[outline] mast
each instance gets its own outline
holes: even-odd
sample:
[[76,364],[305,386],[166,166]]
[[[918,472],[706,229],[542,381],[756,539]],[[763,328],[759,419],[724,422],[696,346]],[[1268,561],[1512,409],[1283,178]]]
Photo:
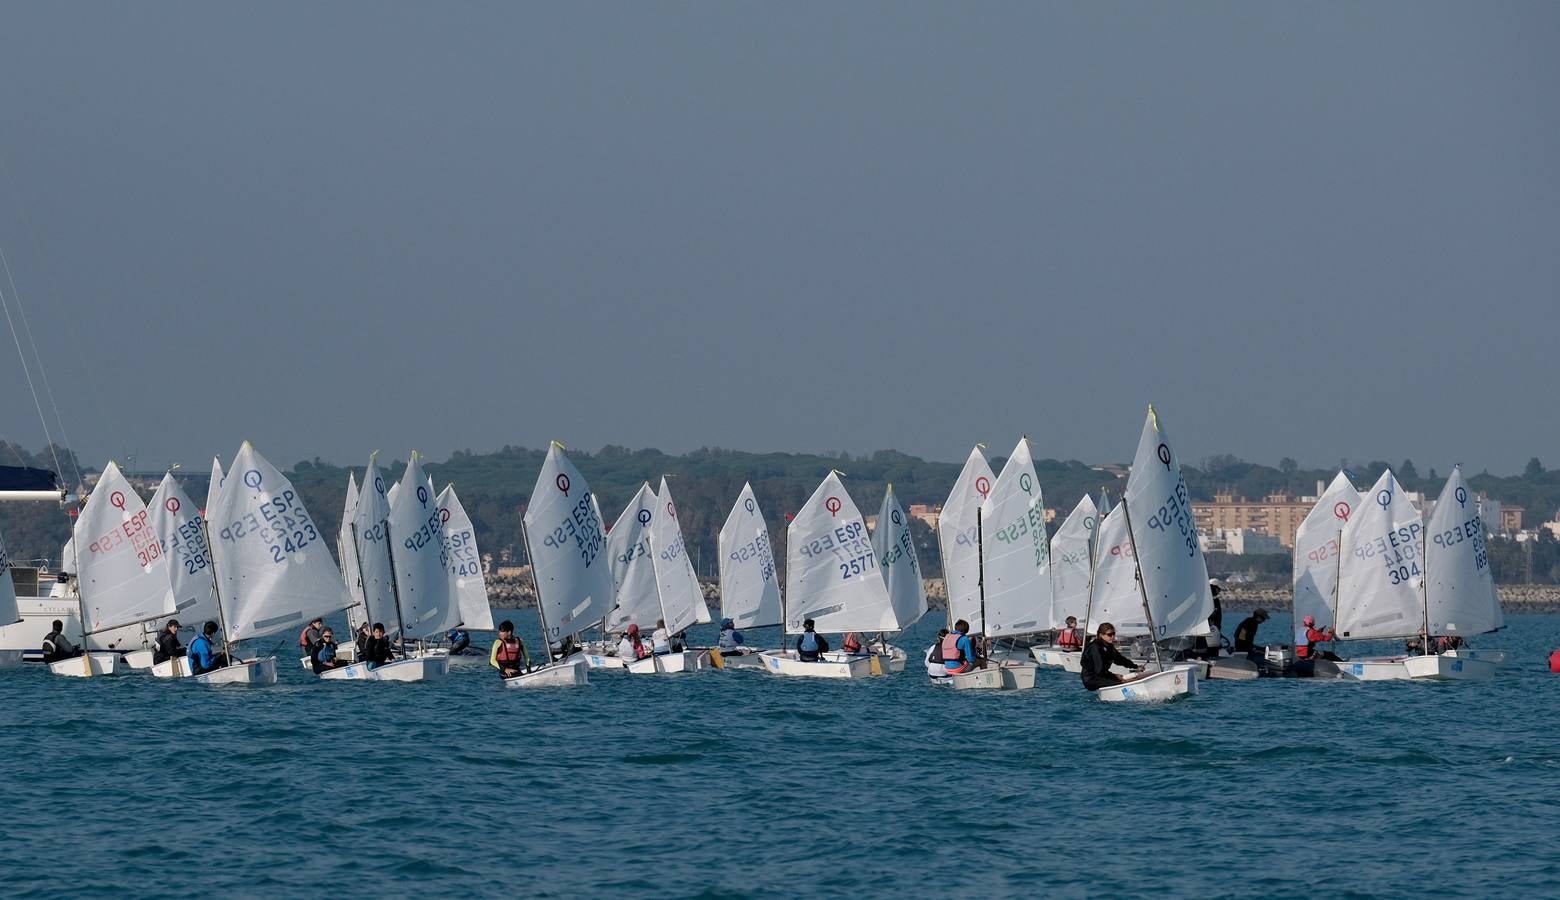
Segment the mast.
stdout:
[[[210,540],[207,520],[203,512],[201,519],[202,534],[207,546],[207,553],[211,556],[210,567],[212,573],[213,587],[213,592],[218,612],[219,626],[223,644],[223,652],[228,661],[229,665],[233,665],[233,658],[228,638],[229,633],[216,570],[215,561],[214,546]],[[173,667],[174,677],[178,677],[180,671],[176,660]]]
[[[359,603],[362,607],[365,621],[369,617],[366,594],[366,584],[363,576],[362,559],[355,520],[348,523],[349,534],[352,544],[352,549],[358,572],[357,585],[358,589]],[[357,659],[363,648],[356,647],[356,629],[353,634],[354,646],[354,659]],[[349,628],[351,627],[351,616],[349,612],[348,620]]]
[[385,530],[385,536],[386,552],[390,562],[391,581],[396,613],[398,633],[398,642],[402,658],[406,658],[405,645],[405,629],[398,586],[398,579],[394,557],[392,539],[388,517],[383,523]]
[[984,586],[983,547],[983,509],[977,506],[977,527],[976,531],[977,545],[977,589],[980,602],[982,649],[982,655],[986,653],[988,649],[987,644],[989,640],[987,633]]
[[545,610],[542,600],[539,580],[536,570],[536,561],[529,544],[528,531],[522,515],[521,520],[522,542],[525,549],[527,559],[532,569],[533,588],[536,598],[537,609],[542,635],[546,666],[551,664],[551,649],[548,634],[549,630],[546,621]]
[[1088,636],[1087,630],[1092,623],[1092,606],[1096,577],[1097,562],[1101,544],[1099,537],[1103,529],[1104,514],[1097,508],[1095,527],[1091,536],[1090,558],[1090,566],[1085,616],[1083,620],[1085,632],[1079,646],[1087,642]]
[[1157,642],[1157,638],[1147,595],[1140,562],[1135,544],[1130,517],[1130,512],[1125,496],[1121,504],[1130,541],[1133,547],[1133,556],[1136,580],[1138,585],[1149,630],[1149,635],[1156,665],[1159,671],[1164,671]]

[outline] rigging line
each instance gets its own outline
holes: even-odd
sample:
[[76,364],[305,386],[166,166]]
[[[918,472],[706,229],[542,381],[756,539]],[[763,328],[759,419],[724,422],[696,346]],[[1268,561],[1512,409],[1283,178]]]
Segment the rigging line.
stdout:
[[[56,401],[52,393],[52,388],[32,331],[19,290],[16,285],[4,248],[0,245],[0,264],[3,268],[18,310],[18,314],[29,337],[29,343],[38,366],[40,376],[63,442],[67,450],[67,458],[71,460],[74,477],[73,486],[79,486],[82,480],[80,471]],[[61,470],[58,454],[54,453],[57,470],[62,477],[66,474]]]
[[54,456],[57,473],[60,468],[58,455],[45,417],[43,413],[31,372],[21,345],[18,333],[11,314],[10,304],[6,299],[4,291],[0,291],[0,304],[3,308],[18,352],[18,357],[21,362],[35,406],[44,430],[45,437]]

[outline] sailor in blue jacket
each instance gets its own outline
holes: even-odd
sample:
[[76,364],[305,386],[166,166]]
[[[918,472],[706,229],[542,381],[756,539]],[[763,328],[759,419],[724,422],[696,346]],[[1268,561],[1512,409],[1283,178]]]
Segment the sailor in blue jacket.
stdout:
[[192,641],[188,649],[187,656],[192,675],[198,675],[230,665],[227,654],[216,651],[215,644],[219,628],[216,622],[208,620],[203,629],[203,633]]

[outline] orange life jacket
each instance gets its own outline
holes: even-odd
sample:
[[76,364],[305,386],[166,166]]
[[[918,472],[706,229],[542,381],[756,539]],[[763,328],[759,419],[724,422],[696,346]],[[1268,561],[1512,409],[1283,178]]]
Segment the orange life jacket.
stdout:
[[522,663],[521,641],[515,638],[505,641],[501,640],[499,646],[496,658],[501,667],[510,668],[518,668]]
[[849,653],[856,653],[862,651],[862,645],[856,634],[853,632],[847,635],[843,643],[843,649]]
[[961,663],[969,661],[958,647],[958,640],[963,636],[959,632],[955,631],[949,633],[943,640],[941,650],[944,663],[952,662]]

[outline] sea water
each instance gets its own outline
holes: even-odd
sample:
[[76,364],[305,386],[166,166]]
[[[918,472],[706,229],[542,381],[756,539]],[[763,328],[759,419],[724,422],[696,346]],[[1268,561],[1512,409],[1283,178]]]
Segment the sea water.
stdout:
[[[482,658],[455,662],[447,682],[420,684],[318,682],[298,665],[290,636],[264,645],[279,657],[277,686],[211,688],[139,675],[89,680],[51,676],[40,664],[0,672],[0,896],[403,896],[415,892],[476,896],[1144,896],[1254,896],[1553,895],[1560,886],[1560,677],[1547,673],[1546,653],[1560,644],[1560,616],[1511,615],[1508,630],[1477,642],[1512,654],[1491,683],[1356,683],[1308,680],[1203,683],[1199,696],[1156,706],[1099,703],[1064,671],[1043,668],[1032,692],[972,693],[929,685],[918,659],[939,624],[929,618],[898,641],[912,656],[903,675],[849,682],[777,678],[756,670],[645,677],[596,670],[584,689],[505,690]],[[1261,642],[1286,642],[1288,617],[1277,616],[1261,629]],[[523,634],[536,635],[534,616],[515,614]],[[779,639],[770,628],[748,633],[757,644]]]

